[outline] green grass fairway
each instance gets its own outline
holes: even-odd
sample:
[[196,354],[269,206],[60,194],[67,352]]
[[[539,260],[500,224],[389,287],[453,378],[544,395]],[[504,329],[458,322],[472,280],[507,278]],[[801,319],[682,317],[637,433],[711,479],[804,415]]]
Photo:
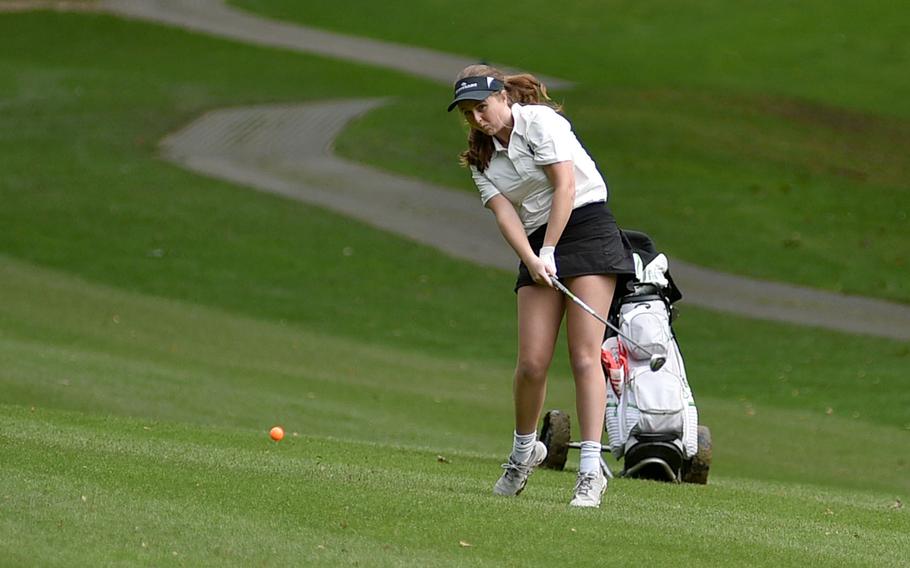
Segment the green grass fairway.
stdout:
[[[254,320],[182,303],[121,292],[48,271],[33,269],[7,259],[0,283],[0,356],[5,403],[0,418],[2,556],[11,562],[61,566],[176,561],[180,565],[263,564],[462,565],[526,565],[528,560],[586,565],[602,555],[629,564],[645,550],[656,565],[691,560],[710,565],[768,565],[825,564],[897,566],[910,551],[905,536],[910,520],[895,504],[910,493],[907,457],[895,449],[910,445],[910,431],[820,413],[764,407],[748,414],[738,402],[703,396],[700,406],[715,432],[716,464],[709,486],[679,486],[633,481],[615,481],[602,511],[573,511],[566,508],[573,472],[539,472],[519,499],[497,499],[489,493],[506,440],[502,433],[510,415],[505,368],[478,367],[452,359],[366,346],[301,327]],[[289,435],[278,445],[268,439],[267,428],[282,423]],[[551,400],[565,402],[571,394],[565,381],[555,383]],[[507,560],[524,549],[522,560]]]
[[126,564],[196,566],[249,565],[473,566],[590,565],[604,560],[628,566],[646,557],[650,566],[675,564],[776,566],[799,565],[899,566],[906,559],[908,519],[887,497],[726,477],[707,487],[616,481],[604,502],[610,512],[569,510],[565,505],[569,473],[538,472],[524,495],[516,499],[496,498],[489,493],[490,458],[455,452],[439,458],[437,452],[302,434],[275,445],[260,431],[197,427],[119,418],[97,418],[65,412],[2,407],[2,517],[4,562],[10,565],[83,565]]
[[[210,108],[268,102],[387,95],[417,98],[416,109],[437,97],[438,86],[381,70],[240,44],[101,15],[0,13],[0,433],[0,566],[492,566],[632,564],[722,566],[902,566],[910,555],[910,441],[908,344],[748,320],[684,306],[677,326],[702,418],[714,431],[714,463],[708,487],[617,480],[597,512],[568,509],[578,455],[571,456],[567,472],[538,471],[519,499],[494,499],[490,490],[509,448],[512,422],[511,379],[515,338],[513,275],[471,265],[328,212],[191,174],[157,158],[159,137]],[[553,366],[547,406],[571,411],[574,396],[563,348]],[[277,445],[268,438],[269,427],[283,424],[288,436]]]
[[[910,249],[906,229],[910,212],[908,141],[910,133],[910,37],[903,3],[887,0],[741,2],[734,7],[717,0],[635,3],[624,1],[525,2],[518,11],[513,4],[469,0],[454,7],[442,1],[380,3],[358,0],[313,9],[295,0],[231,0],[234,5],[317,26],[509,63],[574,81],[574,89],[554,92],[612,187],[612,205],[621,224],[647,231],[666,249],[681,258],[721,270],[910,303]],[[385,168],[474,192],[469,176],[455,165],[465,137],[456,118],[443,112],[451,91],[441,87],[431,95],[411,93],[393,105],[371,113],[343,136],[338,146],[341,153]]]

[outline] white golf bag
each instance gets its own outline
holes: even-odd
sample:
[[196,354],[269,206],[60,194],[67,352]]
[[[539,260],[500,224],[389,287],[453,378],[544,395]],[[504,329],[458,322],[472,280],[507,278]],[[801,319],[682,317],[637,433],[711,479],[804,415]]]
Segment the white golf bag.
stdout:
[[[660,277],[666,269],[666,257],[660,255],[643,269],[639,266],[638,282],[632,284],[634,291],[619,299],[618,324],[623,333],[645,350],[618,336],[610,337],[603,342],[603,360],[609,383],[605,422],[611,454],[624,462],[623,476],[683,481],[688,465],[699,451],[698,432],[698,414],[693,395],[687,380],[685,367],[670,323],[670,304],[663,292],[668,282]],[[652,371],[649,364],[651,354],[666,356],[666,362],[658,371]],[[653,266],[656,262],[659,271],[654,272]]]
[[[635,277],[625,275],[618,281],[617,288],[628,292],[615,298],[608,317],[631,341],[626,341],[611,330],[602,346],[602,360],[608,384],[605,426],[609,439],[608,449],[616,459],[623,462],[622,476],[701,484],[707,483],[712,457],[711,429],[698,424],[699,418],[681,354],[671,324],[675,310],[673,304],[683,297],[669,273],[667,258],[656,250],[649,236],[641,232],[621,231],[632,252],[636,267]],[[564,470],[569,449],[579,449],[582,443],[571,441],[570,417],[557,409],[545,414],[539,438],[545,444],[548,453],[541,467]],[[666,359],[656,372],[651,370],[652,354]]]

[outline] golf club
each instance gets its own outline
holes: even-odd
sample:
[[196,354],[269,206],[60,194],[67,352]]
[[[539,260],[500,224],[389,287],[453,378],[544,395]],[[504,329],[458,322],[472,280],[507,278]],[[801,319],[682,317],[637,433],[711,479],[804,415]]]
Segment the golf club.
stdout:
[[583,301],[575,295],[554,276],[550,275],[550,279],[558,290],[564,294],[580,307],[603,323],[633,345],[646,353],[650,356],[649,366],[652,371],[657,371],[666,363],[666,356],[656,354],[645,348],[622,332],[614,325],[601,316]]

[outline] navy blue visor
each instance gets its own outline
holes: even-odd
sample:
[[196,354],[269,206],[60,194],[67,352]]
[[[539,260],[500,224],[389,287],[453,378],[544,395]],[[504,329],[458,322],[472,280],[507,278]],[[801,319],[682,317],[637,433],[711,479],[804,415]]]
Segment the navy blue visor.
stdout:
[[448,107],[449,113],[460,101],[467,100],[481,101],[487,98],[487,97],[500,91],[504,88],[503,82],[493,77],[485,76],[477,76],[475,77],[468,77],[461,79],[455,83],[453,100]]

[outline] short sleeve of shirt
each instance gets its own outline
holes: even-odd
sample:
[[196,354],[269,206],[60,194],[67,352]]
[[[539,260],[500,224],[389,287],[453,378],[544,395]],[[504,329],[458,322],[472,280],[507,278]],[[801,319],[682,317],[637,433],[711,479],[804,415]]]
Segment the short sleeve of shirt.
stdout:
[[564,161],[572,160],[572,149],[576,140],[568,121],[553,110],[544,106],[540,111],[535,114],[528,123],[527,132],[527,140],[534,153],[534,164],[542,166]]
[[473,180],[480,193],[482,203],[485,205],[491,198],[500,193],[500,192],[491,181],[474,166],[470,166]]

